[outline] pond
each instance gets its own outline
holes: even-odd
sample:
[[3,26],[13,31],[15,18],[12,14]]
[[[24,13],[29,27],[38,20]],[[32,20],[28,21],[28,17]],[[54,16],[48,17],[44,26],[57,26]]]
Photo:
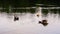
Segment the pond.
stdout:
[[[8,13],[10,14],[6,13],[0,13],[0,34],[60,34],[60,16],[57,12],[57,14],[51,13],[48,11],[49,12],[45,14],[39,10],[39,11],[33,14],[31,13]],[[43,20],[47,20],[48,25],[45,26],[41,24],[38,24],[40,23],[38,22]],[[15,21],[14,20],[14,16],[15,14],[18,18],[19,16],[19,20]],[[39,17],[35,16],[38,14],[39,14]]]

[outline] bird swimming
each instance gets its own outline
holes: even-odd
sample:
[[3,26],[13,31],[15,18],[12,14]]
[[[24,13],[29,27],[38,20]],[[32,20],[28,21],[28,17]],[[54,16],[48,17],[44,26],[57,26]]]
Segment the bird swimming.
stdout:
[[48,25],[47,20],[43,20],[38,22],[45,26]]
[[19,19],[19,17],[15,16],[14,17],[14,21],[20,20]]

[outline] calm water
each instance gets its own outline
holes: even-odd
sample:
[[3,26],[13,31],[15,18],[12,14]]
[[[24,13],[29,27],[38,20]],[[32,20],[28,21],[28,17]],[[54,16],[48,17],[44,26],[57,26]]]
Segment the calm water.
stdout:
[[[14,13],[9,14],[5,13],[0,13],[0,34],[60,34],[60,18],[59,14],[55,14],[51,13],[53,14],[49,13],[46,15],[45,15],[41,13],[40,14],[40,9],[39,11],[33,14],[29,13],[15,13],[15,16],[16,14],[19,18],[19,20],[18,21],[14,21]],[[43,25],[38,23],[38,21],[44,20],[42,19],[46,19],[48,21],[48,25],[46,26]],[[39,13],[40,16],[39,17],[35,16]]]

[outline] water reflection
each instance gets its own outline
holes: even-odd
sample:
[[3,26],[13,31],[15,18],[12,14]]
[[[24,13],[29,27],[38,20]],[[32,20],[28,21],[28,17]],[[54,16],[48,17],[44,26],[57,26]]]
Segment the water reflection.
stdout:
[[[59,28],[60,24],[60,18],[58,12],[57,14],[51,13],[49,10],[48,13],[46,9],[46,12],[42,12],[41,15],[40,14],[38,18],[36,14],[39,12],[33,13],[35,14],[27,13],[9,13],[11,14],[5,13],[0,13],[0,34],[30,34],[28,33],[33,34],[59,34],[60,32],[60,26]],[[14,17],[15,19],[14,15],[18,15],[16,17],[20,18],[17,20],[19,21],[14,21]],[[45,26],[47,27],[44,27]]]
[[46,15],[47,17],[48,13],[53,14],[60,14],[60,9],[42,9],[42,12],[45,17]]
[[42,13],[45,15],[47,15],[49,11],[46,9],[42,9]]

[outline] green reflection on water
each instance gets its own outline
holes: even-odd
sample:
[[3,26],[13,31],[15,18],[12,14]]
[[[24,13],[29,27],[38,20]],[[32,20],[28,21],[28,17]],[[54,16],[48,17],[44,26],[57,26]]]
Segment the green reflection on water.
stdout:
[[44,9],[42,9],[42,13],[45,15],[49,14],[48,13],[48,10]]
[[14,9],[12,10],[13,12],[11,13],[35,13],[35,9]]
[[51,9],[51,13],[57,14],[58,12],[58,10],[56,9]]
[[7,9],[4,9],[0,10],[0,12],[12,13],[35,13],[35,9],[13,9],[10,11],[9,11],[8,7]]
[[[7,9],[0,9],[0,12],[12,13],[36,13],[38,11],[34,11],[37,9],[31,9],[33,8],[29,9],[11,9],[11,11],[9,11],[9,8],[5,8]],[[60,9],[42,9],[42,13],[43,15],[47,15],[48,13],[59,14],[60,14]]]
[[60,16],[60,9],[42,9],[42,14],[46,16],[48,13],[55,14],[59,14]]

